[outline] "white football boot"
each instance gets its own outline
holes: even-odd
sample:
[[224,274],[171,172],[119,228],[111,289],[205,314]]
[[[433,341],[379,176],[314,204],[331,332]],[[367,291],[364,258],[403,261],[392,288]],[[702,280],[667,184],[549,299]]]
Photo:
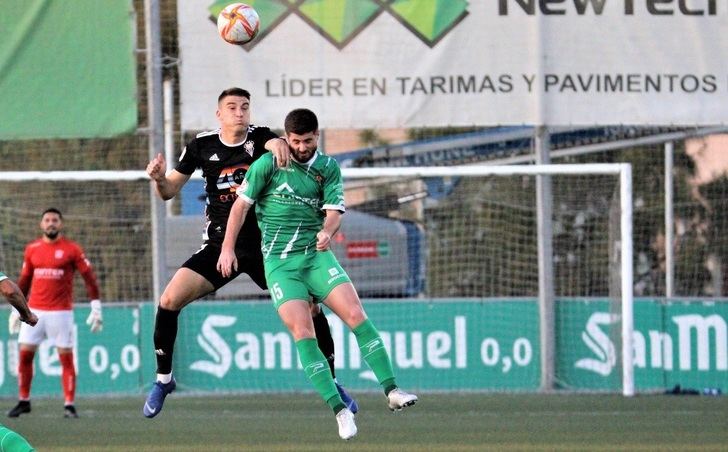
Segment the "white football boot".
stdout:
[[344,408],[336,414],[336,418],[338,425],[338,432],[340,437],[345,440],[348,440],[353,437],[357,434],[357,427],[356,427],[354,415],[348,408]]
[[389,409],[392,411],[400,411],[404,408],[415,404],[418,399],[416,395],[408,393],[398,388],[394,388],[387,396]]

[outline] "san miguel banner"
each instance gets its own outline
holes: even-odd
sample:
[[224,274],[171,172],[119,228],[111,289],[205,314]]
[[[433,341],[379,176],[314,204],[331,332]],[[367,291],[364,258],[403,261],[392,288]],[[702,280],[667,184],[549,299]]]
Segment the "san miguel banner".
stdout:
[[253,122],[281,128],[284,115],[292,108],[309,107],[319,114],[323,128],[355,128],[529,124],[564,125],[703,125],[728,124],[728,38],[728,1],[717,0],[247,0],[261,16],[261,31],[255,40],[244,47],[230,45],[218,37],[215,18],[228,1],[190,0],[178,2],[182,128],[195,131],[215,126],[214,105],[219,92],[231,86],[246,87],[253,95]]
[[[364,299],[367,313],[374,321],[390,354],[395,373],[403,386],[418,391],[539,391],[541,368],[538,300],[534,298],[508,299]],[[311,387],[302,370],[293,338],[287,331],[268,300],[241,302],[199,301],[187,307],[181,315],[174,360],[174,370],[181,392],[274,392],[311,391]],[[728,391],[728,300],[688,300],[636,299],[634,309],[633,349],[635,384],[638,392],[660,392],[678,386],[700,390],[709,386]],[[153,340],[155,306],[151,303],[106,303],[104,310],[105,323],[103,332],[92,335],[83,321],[89,313],[88,305],[76,306],[76,337],[75,354],[79,395],[118,394],[140,394],[153,382],[156,368]],[[619,318],[606,298],[557,299],[555,361],[557,389],[620,391],[622,371],[619,359]],[[328,315],[336,351],[336,376],[348,389],[376,391],[376,378],[365,363],[353,333],[333,313]],[[35,362],[33,395],[59,396],[61,367],[53,346],[47,340],[40,345]],[[16,397],[17,391],[18,336],[8,336],[7,329],[0,329],[0,397]]]

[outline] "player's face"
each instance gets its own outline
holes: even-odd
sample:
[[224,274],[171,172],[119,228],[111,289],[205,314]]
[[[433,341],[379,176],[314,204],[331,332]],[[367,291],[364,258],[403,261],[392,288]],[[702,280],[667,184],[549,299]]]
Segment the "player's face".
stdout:
[[238,96],[227,96],[220,101],[216,114],[222,128],[237,132],[241,132],[248,128],[250,121],[250,102],[247,98]]
[[40,227],[44,235],[49,239],[54,240],[58,235],[62,228],[63,224],[61,219],[59,215],[53,212],[49,212],[44,214],[42,218],[40,223]]
[[287,134],[287,139],[291,153],[295,159],[299,162],[305,163],[312,158],[317,148],[319,134],[317,129],[315,132],[311,132],[301,135],[292,132]]

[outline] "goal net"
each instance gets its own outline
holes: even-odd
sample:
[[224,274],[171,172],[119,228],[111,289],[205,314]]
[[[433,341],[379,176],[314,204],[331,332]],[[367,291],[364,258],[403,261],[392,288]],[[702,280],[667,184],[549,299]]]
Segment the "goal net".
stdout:
[[[630,165],[616,164],[343,169],[347,212],[332,247],[360,293],[367,311],[380,329],[402,383],[420,390],[578,390],[620,392],[631,396],[635,387],[629,351],[632,327],[631,184]],[[159,279],[165,284],[178,266],[200,246],[203,215],[167,217],[165,243],[153,243],[149,183],[143,171],[111,172],[4,173],[0,183],[0,220],[2,227],[0,266],[12,277],[17,277],[25,244],[40,235],[38,223],[43,209],[53,206],[63,211],[66,235],[82,244],[98,275],[104,301],[153,302],[152,255],[156,247],[164,247],[168,272]],[[175,357],[175,373],[193,391],[249,391],[308,390],[296,367],[295,349],[270,309],[267,296],[244,275],[208,299],[229,300],[191,304],[180,318],[180,332]],[[337,375],[352,389],[372,389],[355,341],[343,324],[329,315],[337,350]],[[141,312],[142,328],[135,331],[141,363],[137,371],[153,372],[151,348],[153,306]],[[539,176],[549,182],[552,197],[542,204],[537,201]],[[199,201],[202,186],[179,197],[174,203]],[[539,268],[539,251],[551,248],[548,269]],[[85,301],[83,283],[76,277],[76,300]],[[150,374],[134,380],[146,382]]]
[[[152,292],[152,249],[149,183],[143,172],[133,171],[41,171],[35,172],[0,172],[0,268],[14,278],[19,274],[25,244],[41,236],[40,219],[44,209],[55,207],[63,213],[64,234],[81,245],[93,265],[101,287],[104,301],[148,301]],[[75,277],[74,295],[79,302],[87,299],[82,279]]]
[[[505,346],[498,336],[510,331],[522,339],[536,337],[533,355],[541,360],[540,367],[530,367],[540,375],[523,377],[539,379],[541,390],[558,389],[620,391],[627,396],[634,393],[634,384],[631,358],[632,312],[631,170],[628,164],[586,164],[582,165],[560,165],[345,169],[348,204],[350,209],[418,225],[426,248],[421,264],[410,268],[410,274],[423,268],[424,276],[420,296],[430,300],[462,300],[499,307],[485,314],[494,318],[482,319],[481,360],[506,370],[508,359],[518,364],[518,339],[514,339],[512,347]],[[537,177],[546,177],[552,196],[540,206],[537,200]],[[386,267],[362,276],[363,281],[385,278],[394,272]],[[386,239],[376,229],[362,226],[371,241],[379,244]],[[539,249],[552,250],[544,259],[551,264],[548,269],[539,268]],[[349,268],[355,265],[349,255]],[[398,258],[400,265],[407,260]]]

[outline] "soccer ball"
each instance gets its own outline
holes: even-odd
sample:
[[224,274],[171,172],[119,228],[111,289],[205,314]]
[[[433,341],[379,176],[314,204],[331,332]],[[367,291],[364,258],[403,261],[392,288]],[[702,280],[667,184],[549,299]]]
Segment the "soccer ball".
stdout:
[[220,13],[217,20],[218,31],[223,40],[231,44],[242,45],[247,43],[254,39],[259,30],[260,24],[259,16],[253,7],[243,3],[234,3],[225,7]]

